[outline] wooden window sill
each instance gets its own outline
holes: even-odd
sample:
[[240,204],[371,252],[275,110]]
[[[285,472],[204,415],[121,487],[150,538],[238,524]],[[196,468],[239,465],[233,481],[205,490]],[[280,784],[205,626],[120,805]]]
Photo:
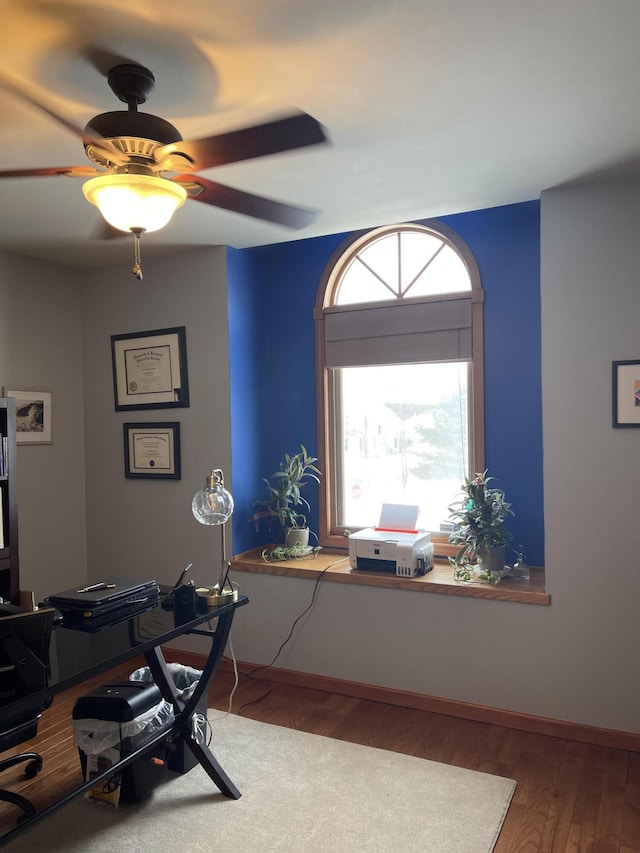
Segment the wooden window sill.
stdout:
[[323,550],[314,557],[280,562],[267,562],[262,559],[262,547],[234,556],[231,567],[233,571],[303,578],[314,580],[323,573],[323,582],[344,583],[420,592],[489,599],[539,605],[550,605],[550,595],[545,590],[545,574],[543,568],[531,568],[531,580],[527,582],[504,577],[497,586],[482,584],[467,585],[454,581],[452,568],[444,562],[436,562],[435,568],[424,577],[404,578],[389,574],[358,571],[351,569],[345,552]]

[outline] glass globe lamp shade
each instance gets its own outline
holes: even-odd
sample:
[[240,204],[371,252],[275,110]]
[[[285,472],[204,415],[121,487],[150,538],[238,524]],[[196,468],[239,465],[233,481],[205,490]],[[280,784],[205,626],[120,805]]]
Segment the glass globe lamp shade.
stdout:
[[222,471],[215,469],[207,478],[205,485],[194,496],[192,502],[192,512],[197,521],[206,525],[223,525],[231,517],[234,507],[233,497],[224,487]]
[[115,228],[127,232],[134,230],[153,232],[167,225],[174,213],[186,201],[187,193],[183,187],[167,179],[150,175],[122,174],[106,174],[91,179],[83,184],[83,191],[86,198],[99,209],[106,221]]

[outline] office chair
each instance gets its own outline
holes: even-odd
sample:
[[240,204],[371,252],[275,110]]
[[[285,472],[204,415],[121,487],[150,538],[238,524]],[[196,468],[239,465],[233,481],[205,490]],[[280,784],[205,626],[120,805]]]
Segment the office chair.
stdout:
[[[49,670],[49,646],[55,610],[48,608],[29,612],[3,603],[0,607],[0,711],[2,719],[0,726],[0,753],[35,737],[42,712],[52,700],[40,698],[29,703],[28,694],[46,687]],[[41,770],[43,761],[39,753],[28,751],[0,760],[0,772],[21,763],[26,763],[25,774],[27,778],[32,778]],[[35,814],[35,807],[26,797],[5,789],[0,789],[0,800],[18,806],[22,811],[18,823]],[[25,700],[16,706],[11,705],[17,700]]]

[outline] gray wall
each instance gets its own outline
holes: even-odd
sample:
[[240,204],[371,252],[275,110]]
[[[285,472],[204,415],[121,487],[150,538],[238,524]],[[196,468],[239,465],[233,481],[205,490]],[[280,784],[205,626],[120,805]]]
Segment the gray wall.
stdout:
[[18,450],[18,484],[20,569],[21,589],[33,591],[37,601],[56,589],[65,589],[86,577],[83,365],[81,335],[80,291],[74,275],[66,269],[34,260],[0,253],[0,385],[14,390],[49,391],[52,395],[52,445],[19,445]]
[[557,708],[574,716],[579,712],[603,726],[640,731],[640,685],[637,662],[638,604],[640,597],[640,534],[638,524],[638,471],[640,430],[611,428],[611,361],[640,358],[640,241],[640,186],[638,182],[605,184],[549,192],[543,197],[542,238],[543,424],[545,441],[545,520],[552,606],[561,621],[549,640],[549,654],[565,666],[564,689],[558,672],[558,693],[568,697]]
[[[144,261],[144,280],[137,283],[128,266],[116,266],[86,273],[82,294],[83,349],[85,369],[87,476],[87,531],[90,580],[98,580],[107,575],[119,574],[135,577],[154,577],[160,583],[173,583],[180,570],[190,561],[194,564],[190,574],[198,585],[213,584],[220,571],[218,530],[197,524],[191,513],[191,499],[213,466],[221,468],[230,475],[229,379],[226,280],[226,250],[218,247]],[[111,348],[111,335],[154,330],[177,326],[186,326],[190,408],[116,412],[114,406]],[[182,478],[176,481],[124,479],[123,423],[178,421],[181,427]]]

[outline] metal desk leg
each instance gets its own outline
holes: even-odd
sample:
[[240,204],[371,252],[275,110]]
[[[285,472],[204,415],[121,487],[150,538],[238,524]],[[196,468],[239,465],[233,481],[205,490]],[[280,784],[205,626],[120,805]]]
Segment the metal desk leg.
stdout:
[[215,784],[226,797],[237,799],[242,795],[221,767],[211,750],[206,745],[198,743],[193,736],[191,721],[203,692],[207,691],[218,669],[227,640],[233,619],[235,607],[219,617],[215,631],[206,632],[198,631],[198,635],[205,633],[212,638],[212,645],[202,675],[194,692],[187,703],[180,698],[161,650],[158,646],[145,653],[146,660],[155,681],[165,698],[172,703],[176,712],[176,721],[172,731],[174,735],[182,736],[198,761]]

